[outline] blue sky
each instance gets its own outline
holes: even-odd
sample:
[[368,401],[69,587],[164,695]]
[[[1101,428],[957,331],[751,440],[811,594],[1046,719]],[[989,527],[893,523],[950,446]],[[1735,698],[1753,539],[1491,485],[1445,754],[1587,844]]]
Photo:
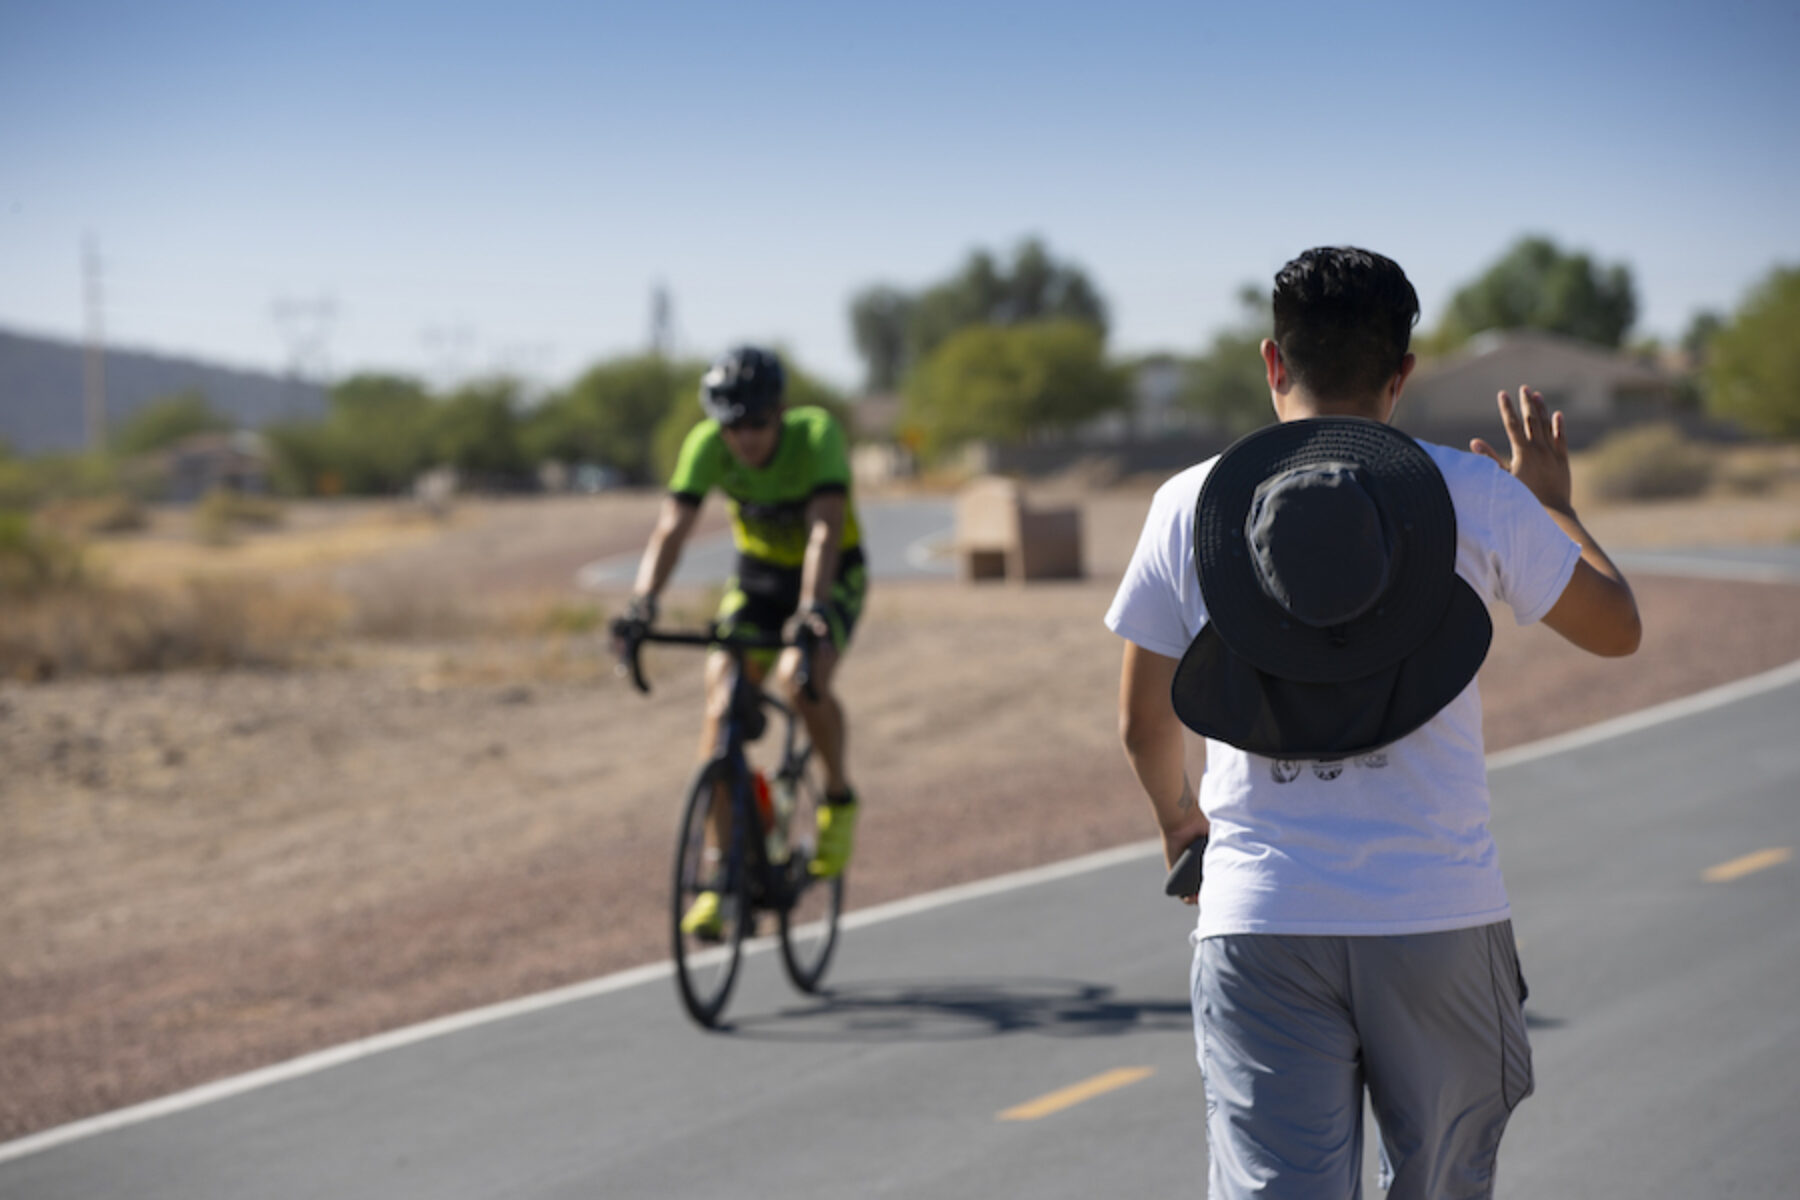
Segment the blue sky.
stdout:
[[1633,268],[1644,332],[1677,337],[1698,308],[1730,309],[1773,264],[1800,262],[1799,8],[1792,4],[1460,4],[948,3],[425,3],[409,0],[289,4],[0,0],[0,326],[77,337],[84,325],[80,246],[91,233],[103,260],[106,334],[111,342],[279,370],[305,326],[276,320],[277,301],[334,303],[323,341],[329,370],[398,369],[436,380],[506,368],[558,385],[597,359],[644,345],[653,286],[670,289],[680,348],[707,356],[738,340],[776,341],[833,383],[859,382],[845,311],[853,293],[876,281],[913,288],[944,277],[977,245],[1005,251],[1030,234],[1088,271],[1111,303],[1115,351],[1196,350],[1236,315],[1235,292],[1311,244],[1359,243],[1396,257],[1418,285],[1429,327],[1457,288],[1528,231]]

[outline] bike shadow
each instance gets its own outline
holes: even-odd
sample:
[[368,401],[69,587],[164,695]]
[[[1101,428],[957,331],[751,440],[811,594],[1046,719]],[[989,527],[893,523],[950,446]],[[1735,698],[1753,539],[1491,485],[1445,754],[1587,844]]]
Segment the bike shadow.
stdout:
[[739,1015],[723,1032],[753,1040],[801,1043],[872,1043],[952,1041],[1023,1034],[1063,1037],[1119,1036],[1130,1033],[1191,1031],[1190,1003],[1185,999],[1136,999],[1118,996],[1112,986],[1066,978],[1019,978],[876,981],[833,986],[809,1003],[785,1007],[765,1015]]

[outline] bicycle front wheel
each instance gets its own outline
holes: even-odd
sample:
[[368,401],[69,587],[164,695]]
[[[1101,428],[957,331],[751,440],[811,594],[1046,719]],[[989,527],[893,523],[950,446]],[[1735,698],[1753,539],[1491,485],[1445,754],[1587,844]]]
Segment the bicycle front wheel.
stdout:
[[[738,973],[745,930],[751,919],[746,865],[739,838],[730,828],[730,787],[717,786],[733,779],[726,763],[709,763],[695,778],[684,809],[676,852],[672,896],[672,937],[678,989],[684,1005],[693,1020],[708,1028],[717,1026]],[[716,913],[710,915],[695,906],[716,905]],[[722,812],[714,818],[715,796]],[[726,835],[716,839],[708,829]],[[706,893],[715,899],[703,901]]]
[[796,848],[788,866],[792,888],[790,903],[781,909],[779,925],[781,953],[787,976],[796,988],[807,993],[818,992],[836,945],[844,891],[843,875],[828,879],[813,878],[807,871],[816,838],[817,811],[824,801],[822,769],[808,750],[798,757],[799,774],[795,782],[797,802],[790,827]]

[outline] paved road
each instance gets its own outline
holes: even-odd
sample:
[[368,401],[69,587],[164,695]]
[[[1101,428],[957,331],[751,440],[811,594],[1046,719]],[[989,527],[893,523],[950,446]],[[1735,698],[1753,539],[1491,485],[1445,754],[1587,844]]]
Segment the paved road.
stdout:
[[[1142,846],[1084,870],[872,922],[849,932],[824,1001],[796,997],[767,952],[748,960],[728,1033],[705,1035],[684,1023],[666,976],[398,1047],[14,1159],[0,1146],[0,1198],[406,1197],[1080,1196],[1201,1194],[1206,1159],[1186,1000],[1187,912],[1155,895],[1160,869]],[[1800,921],[1800,738],[1800,670],[1789,670],[1779,688],[1543,756],[1498,755],[1493,773],[1496,819],[1530,986],[1539,1093],[1520,1108],[1501,1154],[1503,1197],[1790,1197],[1800,1172]],[[1091,1095],[1013,1120],[1007,1111],[1085,1082]]]
[[[951,501],[933,498],[861,500],[857,505],[870,572],[875,579],[953,577],[957,566],[946,550],[953,532],[953,506]],[[689,541],[672,582],[678,585],[702,585],[722,582],[731,574],[736,558],[728,532]],[[591,563],[577,573],[578,582],[585,587],[627,586],[635,577],[641,552],[634,552]]]

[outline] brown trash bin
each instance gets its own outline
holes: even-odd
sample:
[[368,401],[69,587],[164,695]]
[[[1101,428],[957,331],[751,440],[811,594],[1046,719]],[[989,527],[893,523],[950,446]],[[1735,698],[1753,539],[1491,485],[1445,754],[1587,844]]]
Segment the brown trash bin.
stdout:
[[1039,579],[1069,579],[1082,577],[1081,519],[1078,507],[1034,507],[1026,505],[1022,488],[1014,479],[986,475],[967,484],[957,497],[955,542],[960,578],[967,582],[995,579],[1022,582]]

